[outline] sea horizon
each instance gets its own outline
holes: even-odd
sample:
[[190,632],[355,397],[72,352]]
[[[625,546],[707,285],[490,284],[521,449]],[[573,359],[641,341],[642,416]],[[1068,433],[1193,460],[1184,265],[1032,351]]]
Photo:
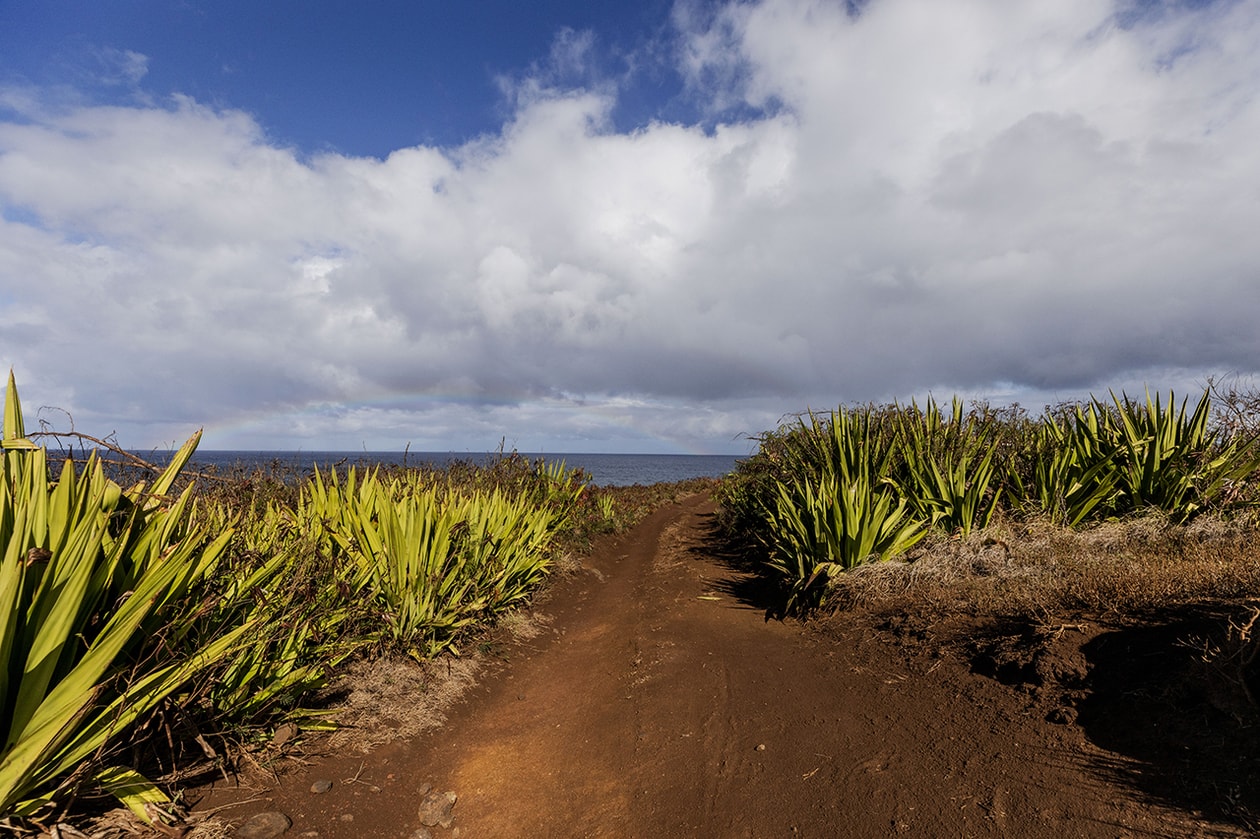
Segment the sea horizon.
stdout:
[[[739,460],[746,459],[749,455],[721,454],[583,453],[579,452],[469,451],[412,451],[256,450],[230,450],[198,449],[191,460],[190,468],[211,469],[220,473],[236,469],[248,470],[276,468],[289,470],[376,465],[401,466],[429,464],[440,467],[453,462],[466,461],[480,465],[493,461],[496,457],[516,455],[531,461],[563,462],[566,467],[584,470],[593,485],[618,486],[674,482],[703,477],[722,477],[735,469]],[[146,453],[137,451],[133,453],[159,465],[167,461],[173,454],[172,449]]]

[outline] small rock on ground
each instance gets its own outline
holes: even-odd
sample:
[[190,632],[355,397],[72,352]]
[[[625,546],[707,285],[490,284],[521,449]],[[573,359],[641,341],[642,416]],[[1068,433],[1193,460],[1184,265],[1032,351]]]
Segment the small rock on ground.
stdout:
[[296,725],[292,723],[286,723],[278,727],[272,739],[272,745],[279,747],[295,739],[300,733],[300,728]]
[[457,799],[456,793],[448,791],[444,793],[432,792],[425,795],[420,804],[419,813],[421,824],[427,827],[438,826],[445,828],[451,828],[454,819],[453,808]]
[[238,839],[274,839],[285,833],[291,826],[292,822],[285,814],[277,811],[268,811],[254,815],[239,827],[237,829],[235,834]]
[[330,780],[324,779],[320,779],[313,782],[310,789],[311,793],[316,794],[321,794],[327,792],[332,789],[334,783]]

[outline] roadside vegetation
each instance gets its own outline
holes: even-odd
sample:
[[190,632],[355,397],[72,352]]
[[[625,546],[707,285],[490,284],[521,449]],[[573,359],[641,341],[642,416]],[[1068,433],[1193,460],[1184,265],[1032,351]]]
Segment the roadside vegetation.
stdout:
[[[685,487],[611,489],[591,486],[583,472],[506,453],[482,468],[461,461],[442,468],[341,468],[305,475],[269,470],[225,475],[193,475],[189,466],[200,438],[195,434],[161,470],[118,450],[101,455],[97,439],[83,458],[49,449],[26,431],[12,372],[5,397],[0,490],[0,826],[16,831],[52,826],[71,807],[112,795],[148,823],[177,823],[178,790],[197,765],[203,771],[224,772],[235,748],[286,726],[312,730],[333,727],[329,709],[310,707],[311,700],[352,660],[460,656],[488,626],[529,601],[552,571],[597,536],[628,527]],[[62,446],[66,435],[43,434]]]
[[1073,724],[1096,744],[1134,761],[1119,774],[1136,790],[1252,833],[1260,829],[1255,733],[1260,702],[1260,394],[1210,385],[1197,399],[1122,395],[1050,407],[1035,417],[1020,409],[964,403],[844,407],[825,415],[804,414],[759,437],[759,448],[720,487],[720,529],[727,551],[771,582],[770,608],[811,618],[821,637],[849,638],[855,626],[869,626],[922,655],[961,657],[975,673],[996,679],[1027,698],[1027,714],[1058,724]]
[[[1141,566],[1140,578],[1172,556],[1184,556],[1187,545],[1218,541],[1244,551],[1252,544],[1260,462],[1252,400],[1237,394],[1214,415],[1210,390],[1193,404],[1172,394],[1135,400],[1124,395],[1050,408],[1035,419],[1022,410],[952,402],[948,413],[936,403],[839,408],[828,415],[805,414],[759,437],[759,451],[742,463],[720,490],[724,535],[781,586],[787,611],[803,612],[853,599],[861,580],[873,580],[875,573],[845,573],[892,560],[906,574],[883,573],[880,585],[914,586],[930,577],[928,557],[939,566],[951,555],[959,568],[999,545],[1003,567],[1022,579],[1002,586],[1011,596],[1038,581],[1066,596],[1082,574],[1098,577],[1105,564],[1075,562],[1086,543],[1106,543]],[[1251,567],[1239,565],[1230,575],[1205,575],[1220,591],[1260,593]],[[1201,590],[1206,581],[1195,577],[1184,582]]]
[[[179,788],[230,767],[233,758],[282,730],[319,730],[336,726],[335,712],[320,701],[331,683],[360,663],[466,657],[484,645],[485,630],[532,601],[554,570],[572,566],[600,535],[624,531],[665,503],[694,492],[711,492],[719,500],[718,529],[728,548],[774,582],[783,613],[807,614],[873,603],[890,610],[1007,616],[1051,625],[1064,614],[1135,615],[1177,603],[1221,599],[1260,604],[1256,508],[1260,500],[1260,396],[1209,389],[1196,401],[1120,395],[1049,408],[1040,415],[980,404],[858,406],[800,416],[758,437],[759,449],[725,479],[628,488],[596,487],[582,472],[505,453],[486,467],[460,461],[441,468],[344,466],[303,475],[278,469],[195,475],[196,434],[161,469],[84,435],[27,434],[12,372],[5,397],[0,482],[0,826],[19,831],[51,826],[71,808],[112,795],[146,823],[179,823]],[[1236,621],[1216,659],[1250,665],[1260,648],[1251,636],[1260,609]],[[67,436],[91,447],[78,457],[64,448]]]

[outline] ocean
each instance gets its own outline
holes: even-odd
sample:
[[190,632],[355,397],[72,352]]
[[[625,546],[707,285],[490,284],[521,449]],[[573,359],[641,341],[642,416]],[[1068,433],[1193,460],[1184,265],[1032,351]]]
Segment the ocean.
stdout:
[[[540,459],[549,462],[563,461],[568,468],[580,468],[590,476],[592,484],[606,486],[648,485],[700,477],[720,477],[732,471],[744,456],[728,455],[589,454],[569,453],[533,453],[519,452],[520,456],[533,461]],[[453,461],[487,462],[500,455],[489,453],[447,452],[341,452],[303,451],[216,451],[198,450],[192,462],[206,468],[212,466],[221,474],[238,467],[248,470],[277,466],[283,469],[308,470],[315,466],[325,469],[335,465],[342,469],[351,466],[434,464],[440,466]],[[155,463],[164,462],[170,453],[164,452],[140,456]]]

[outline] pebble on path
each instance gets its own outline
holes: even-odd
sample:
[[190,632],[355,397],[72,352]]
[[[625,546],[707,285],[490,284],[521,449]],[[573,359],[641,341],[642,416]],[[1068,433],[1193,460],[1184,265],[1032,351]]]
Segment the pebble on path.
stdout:
[[311,793],[316,794],[321,794],[327,792],[332,789],[334,783],[330,780],[324,779],[320,779],[313,782],[310,789]]
[[283,813],[276,811],[269,811],[255,814],[237,829],[235,835],[239,839],[274,839],[285,833],[292,825],[291,820]]
[[282,746],[298,737],[301,732],[300,728],[296,725],[292,723],[286,723],[278,727],[271,741],[274,746]]
[[456,793],[448,791],[444,793],[431,792],[425,795],[420,804],[419,813],[421,824],[427,827],[438,826],[445,828],[450,828],[454,822],[453,808],[457,799]]

